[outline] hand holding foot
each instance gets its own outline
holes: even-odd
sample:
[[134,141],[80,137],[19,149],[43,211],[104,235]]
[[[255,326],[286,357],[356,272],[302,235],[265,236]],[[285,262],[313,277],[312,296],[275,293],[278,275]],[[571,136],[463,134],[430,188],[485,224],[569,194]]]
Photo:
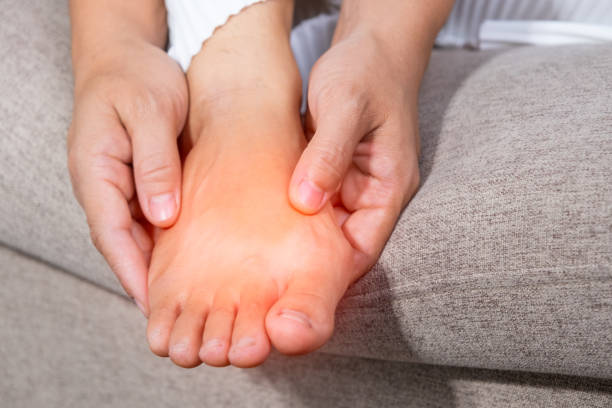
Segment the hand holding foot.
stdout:
[[[427,63],[433,40],[450,5],[428,4],[422,1],[410,2],[371,3],[348,0],[343,3],[331,48],[317,61],[310,75],[306,129],[310,141],[293,173],[290,188],[291,203],[304,214],[315,214],[329,202],[333,204],[339,221],[347,238],[357,252],[356,267],[363,271],[369,269],[379,256],[402,210],[416,192],[419,184],[417,102],[419,84]],[[413,24],[413,19],[426,23]]]
[[161,48],[165,40],[165,9],[150,2],[147,6],[111,1],[102,5],[97,2],[72,2],[73,36],[73,54],[75,78],[75,107],[68,140],[69,167],[75,195],[86,212],[93,242],[106,259],[129,295],[133,297],[144,314],[148,314],[146,277],[151,248],[153,226],[166,227],[173,224],[178,215],[181,176],[180,162],[176,140],[183,126],[187,111],[187,90],[185,76],[176,63]]

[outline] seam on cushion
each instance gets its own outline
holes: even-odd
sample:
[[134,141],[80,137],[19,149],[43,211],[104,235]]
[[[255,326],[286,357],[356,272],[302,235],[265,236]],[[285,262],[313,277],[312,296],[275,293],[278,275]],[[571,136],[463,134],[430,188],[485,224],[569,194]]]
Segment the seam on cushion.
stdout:
[[20,249],[7,244],[4,242],[0,242],[0,247],[8,250],[22,257],[33,261],[51,268],[57,272],[68,275],[80,281],[84,282],[115,296],[122,298],[128,302],[132,303],[130,299],[125,293],[119,293],[112,289],[68,270],[63,267],[38,256],[26,252]]
[[[395,298],[400,297],[399,302],[408,294],[425,292],[439,294],[447,293],[455,291],[459,282],[454,282],[451,284],[447,283],[441,284],[433,284],[422,287],[417,287],[411,284],[406,284],[383,290],[378,290],[371,292],[344,297],[343,301],[353,301],[366,300],[369,302],[388,297],[385,295],[392,294]],[[574,279],[563,282],[606,281],[612,281],[612,265],[592,264],[582,264],[568,267],[566,266],[559,266],[546,268],[538,267],[516,270],[516,277],[520,273],[522,274],[528,271],[540,270],[545,271],[555,271],[562,272],[568,270],[574,270],[588,268],[594,268],[598,270],[608,270],[608,274],[604,275],[603,273],[596,277],[590,276],[579,279]],[[549,286],[561,283],[557,280],[552,281],[547,278],[540,275],[537,278],[526,275],[519,275],[530,281],[519,281],[514,284],[481,286],[477,288],[463,288],[460,290],[471,292],[490,289],[509,288],[532,286],[536,283],[541,286]],[[366,309],[371,309],[376,310],[376,307],[364,306],[346,306],[342,308],[347,310],[357,308],[361,310]],[[474,278],[492,276],[488,274],[482,273],[471,275]],[[509,280],[507,276],[503,276],[507,280]]]

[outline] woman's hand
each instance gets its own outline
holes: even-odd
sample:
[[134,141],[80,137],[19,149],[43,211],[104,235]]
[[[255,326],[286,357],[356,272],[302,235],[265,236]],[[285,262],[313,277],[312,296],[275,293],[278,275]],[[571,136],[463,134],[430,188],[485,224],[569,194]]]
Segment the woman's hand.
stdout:
[[346,236],[358,253],[354,266],[362,271],[372,266],[380,254],[401,212],[415,193],[419,185],[418,154],[419,150],[417,105],[419,86],[428,62],[433,42],[452,6],[452,0],[417,0],[409,2],[344,0],[331,48],[317,61],[310,74],[306,131],[310,140],[293,173],[290,188],[290,201],[299,210],[308,214],[317,213],[330,199]]
[[183,127],[187,115],[188,97],[185,76],[179,67],[162,49],[144,41],[135,40],[124,41],[87,61],[87,68],[76,72],[74,113],[68,139],[69,168],[75,195],[86,213],[93,243],[104,256],[126,291],[136,302],[144,314],[148,315],[147,278],[148,261],[153,244],[153,227],[168,227],[174,223],[178,215],[180,203],[181,166],[177,144],[177,138]]
[[312,137],[293,174],[290,195],[293,205],[303,213],[316,213],[329,199],[334,206],[346,236],[360,255],[356,267],[366,268],[374,263],[390,234],[401,211],[415,192],[419,184],[417,119],[416,114],[416,95],[412,87],[402,86],[406,79],[388,64],[384,49],[373,36],[358,34],[337,42],[318,61],[312,70],[309,85],[306,133]]

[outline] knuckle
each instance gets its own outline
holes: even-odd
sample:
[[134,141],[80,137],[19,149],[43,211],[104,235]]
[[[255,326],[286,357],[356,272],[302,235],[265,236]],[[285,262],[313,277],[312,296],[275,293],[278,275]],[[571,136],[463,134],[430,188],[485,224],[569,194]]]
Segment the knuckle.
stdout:
[[406,206],[416,193],[419,188],[421,180],[420,173],[417,165],[415,169],[411,168],[408,169],[402,183],[402,206]]
[[355,83],[355,81],[345,79],[334,83],[319,85],[312,94],[313,98],[312,102],[321,109],[327,110],[332,107],[335,111],[339,111],[346,116],[351,116],[364,111],[367,104],[368,98],[362,84]]
[[74,139],[74,132],[72,129],[69,134],[69,140],[67,146],[66,154],[68,170],[72,176],[76,176],[79,172],[81,163],[83,160],[84,153],[82,148],[79,142]]
[[78,149],[73,146],[69,146],[67,154],[67,164],[70,175],[74,177],[78,174],[80,154],[79,155]]
[[410,158],[395,151],[379,151],[380,155],[375,164],[376,172],[376,177],[379,182],[379,186],[377,195],[380,199],[383,205],[391,207],[405,207],[415,193],[420,183],[420,175],[417,161]]
[[343,158],[346,153],[344,148],[337,144],[329,143],[324,145],[317,145],[313,147],[313,152],[315,159],[312,165],[312,170],[317,174],[324,174],[328,178],[332,178],[336,180],[340,179],[342,175],[342,166]]
[[420,182],[420,176],[418,166],[409,164],[399,163],[392,172],[395,176],[386,177],[387,180],[385,189],[388,193],[387,198],[388,205],[395,207],[396,206],[401,208],[405,207],[412,198],[418,189]]
[[160,107],[161,103],[151,90],[145,89],[135,89],[132,94],[130,100],[128,107],[127,107],[130,114],[138,117],[157,115],[164,112]]
[[99,228],[94,224],[90,224],[90,238],[92,243],[105,259],[111,270],[120,278],[121,271],[126,270],[126,260],[114,253],[111,246],[112,240],[108,237],[108,232],[101,228]]
[[141,182],[149,184],[150,183],[166,182],[174,176],[175,172],[175,167],[172,160],[162,153],[153,153],[155,154],[150,154],[140,159],[135,167],[136,176]]
[[90,232],[90,239],[92,243],[97,250],[103,254],[104,254],[105,250],[104,241],[105,243],[104,233],[99,229],[91,222],[89,222]]
[[148,87],[141,87],[133,90],[128,101],[130,101],[126,108],[129,115],[139,119],[152,118],[159,120],[167,120],[178,117],[179,113],[186,110],[184,101],[177,91],[160,89],[155,89]]
[[80,200],[83,175],[82,165],[82,155],[81,151],[76,147],[72,146],[68,149],[67,160],[68,174],[70,179],[74,195]]

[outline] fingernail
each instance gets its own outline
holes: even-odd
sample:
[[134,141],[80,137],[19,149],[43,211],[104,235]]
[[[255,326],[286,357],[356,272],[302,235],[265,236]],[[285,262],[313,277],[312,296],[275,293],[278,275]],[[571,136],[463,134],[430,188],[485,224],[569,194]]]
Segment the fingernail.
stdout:
[[151,197],[149,201],[149,207],[151,214],[155,221],[160,222],[165,221],[171,218],[174,214],[176,210],[176,201],[173,193],[168,193]]
[[309,328],[313,328],[311,322],[307,315],[301,312],[296,311],[288,309],[283,309],[279,314],[280,317],[286,318],[297,322]]
[[144,307],[141,302],[136,299],[134,299],[134,301],[137,306],[146,318],[146,312]]
[[298,189],[298,198],[301,203],[306,207],[313,210],[318,210],[320,207],[324,197],[324,191],[309,181],[305,179],[299,184]]

